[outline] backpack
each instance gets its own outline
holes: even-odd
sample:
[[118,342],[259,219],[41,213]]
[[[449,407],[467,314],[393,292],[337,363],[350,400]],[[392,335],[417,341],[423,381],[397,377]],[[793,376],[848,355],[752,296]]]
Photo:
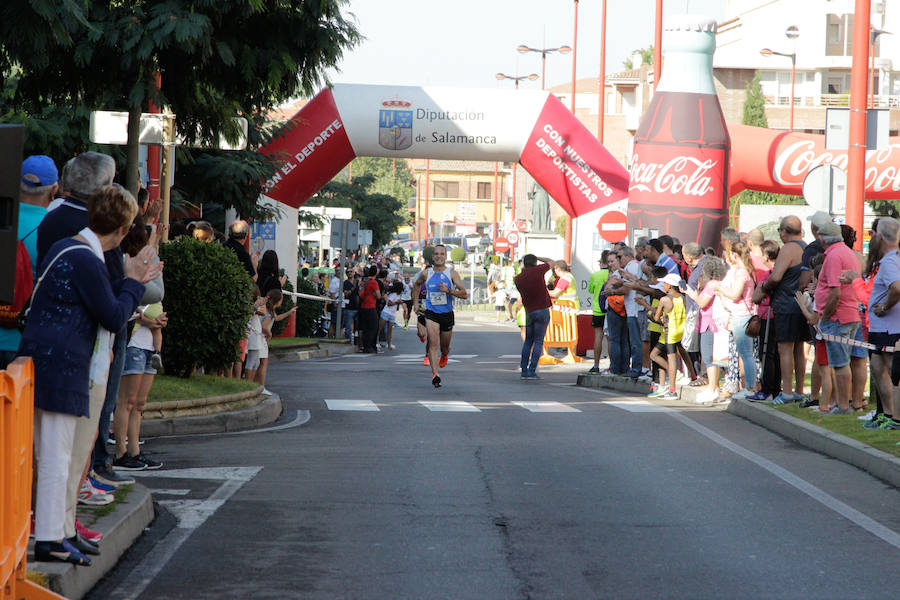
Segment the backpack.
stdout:
[[0,304],[0,327],[11,329],[17,328],[19,315],[26,305],[33,291],[33,277],[30,256],[23,242],[20,239],[17,243],[14,296],[12,304]]

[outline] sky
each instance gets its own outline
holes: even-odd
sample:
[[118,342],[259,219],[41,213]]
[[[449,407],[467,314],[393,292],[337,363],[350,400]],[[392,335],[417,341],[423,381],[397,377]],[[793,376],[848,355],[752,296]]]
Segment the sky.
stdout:
[[[541,72],[541,58],[539,53],[518,54],[515,49],[521,43],[535,48],[573,45],[574,0],[350,0],[344,11],[355,15],[358,29],[365,39],[354,49],[345,53],[338,72],[328,71],[327,78],[333,83],[417,85],[487,88],[505,88],[513,86],[513,81],[497,81],[494,74],[523,75]],[[613,0],[607,7],[607,75],[624,70],[622,62],[636,50],[652,45],[655,0]],[[597,77],[600,71],[602,0],[580,0],[578,9],[577,78]],[[724,0],[664,0],[664,15],[694,13],[713,17],[720,21],[726,18]],[[546,87],[571,81],[571,55],[547,55]],[[541,83],[521,81],[520,89],[540,89]]]

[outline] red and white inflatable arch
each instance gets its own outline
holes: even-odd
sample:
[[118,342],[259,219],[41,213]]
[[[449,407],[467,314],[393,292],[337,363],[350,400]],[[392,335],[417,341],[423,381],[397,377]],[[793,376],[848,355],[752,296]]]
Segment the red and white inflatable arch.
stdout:
[[266,184],[266,196],[296,208],[303,204],[356,156],[369,156],[519,162],[573,218],[626,198],[630,175],[556,97],[547,92],[340,84],[320,92],[291,119],[289,128],[261,151],[282,158],[281,169]]

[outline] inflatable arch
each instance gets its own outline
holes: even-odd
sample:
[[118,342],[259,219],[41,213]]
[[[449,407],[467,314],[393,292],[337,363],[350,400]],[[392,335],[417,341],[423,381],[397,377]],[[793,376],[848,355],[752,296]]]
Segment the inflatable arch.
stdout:
[[341,84],[322,90],[291,119],[292,126],[261,150],[282,159],[280,170],[266,184],[266,196],[297,209],[357,156],[366,156],[519,162],[573,219],[626,198],[630,175],[556,97],[548,92]]

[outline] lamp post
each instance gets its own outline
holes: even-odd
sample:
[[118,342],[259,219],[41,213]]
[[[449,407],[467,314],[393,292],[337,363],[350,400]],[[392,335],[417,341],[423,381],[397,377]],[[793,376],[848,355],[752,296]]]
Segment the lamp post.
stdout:
[[875,93],[874,86],[874,73],[875,45],[879,36],[883,34],[891,34],[890,32],[874,28],[870,26],[870,36],[869,53],[870,57],[869,78],[868,88],[869,88],[869,108],[875,108],[875,104],[874,97]]
[[540,53],[542,57],[541,90],[545,89],[545,67],[547,54],[553,53],[566,54],[571,52],[572,48],[566,45],[558,47],[546,48],[533,48],[523,44],[516,47],[516,50],[521,54],[532,52]]
[[794,126],[794,107],[795,77],[796,53],[785,53],[774,51],[768,48],[764,48],[760,50],[760,54],[764,56],[769,56],[773,55],[787,57],[791,58],[791,82],[790,105],[789,130],[793,132]]

